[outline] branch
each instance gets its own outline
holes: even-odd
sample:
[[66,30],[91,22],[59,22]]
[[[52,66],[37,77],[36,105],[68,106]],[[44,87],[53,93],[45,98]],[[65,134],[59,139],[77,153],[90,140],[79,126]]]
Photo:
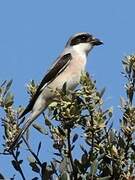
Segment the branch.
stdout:
[[[70,137],[71,130],[69,127],[67,130],[67,134],[68,148],[68,154],[72,168],[73,172],[74,179],[77,179],[77,175],[76,171],[73,160],[72,154],[72,150],[71,146]],[[72,176],[71,179],[72,180]]]
[[22,177],[23,180],[26,180],[22,170],[19,162],[18,161],[18,160],[13,151],[11,153],[16,163],[17,163],[18,171]]
[[93,128],[94,124],[93,117],[93,110],[90,110],[91,124],[92,129],[91,134],[92,132],[92,137],[91,142],[92,140],[91,145],[91,153],[93,157],[94,142],[94,136],[95,136]]
[[32,150],[30,146],[27,141],[26,141],[24,137],[22,137],[27,147],[30,152],[34,157],[41,168],[42,168],[42,164],[37,156]]

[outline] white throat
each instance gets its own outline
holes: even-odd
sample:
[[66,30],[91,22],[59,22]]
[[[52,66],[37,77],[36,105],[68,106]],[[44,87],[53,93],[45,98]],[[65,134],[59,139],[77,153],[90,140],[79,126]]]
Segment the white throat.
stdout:
[[73,46],[74,51],[75,51],[81,56],[85,58],[86,58],[89,52],[92,48],[91,44],[89,43],[81,43]]

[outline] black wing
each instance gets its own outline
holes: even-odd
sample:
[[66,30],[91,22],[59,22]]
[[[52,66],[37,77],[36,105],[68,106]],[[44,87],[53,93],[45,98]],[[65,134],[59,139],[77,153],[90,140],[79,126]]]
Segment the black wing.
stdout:
[[26,108],[22,113],[23,114],[20,114],[19,118],[21,118],[30,111],[31,111],[33,107],[35,102],[42,91],[43,86],[48,83],[50,82],[57,77],[57,75],[63,71],[67,66],[69,62],[72,58],[71,54],[69,53],[65,55],[63,55],[60,59],[59,57],[55,64],[49,71],[45,76],[38,87],[36,92],[30,101]]

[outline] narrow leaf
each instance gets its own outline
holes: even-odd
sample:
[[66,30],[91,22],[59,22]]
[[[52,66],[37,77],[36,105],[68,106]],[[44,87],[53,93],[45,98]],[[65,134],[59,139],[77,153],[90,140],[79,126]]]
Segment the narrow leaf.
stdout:
[[72,140],[72,143],[76,143],[75,142],[78,138],[79,137],[78,134],[75,134]]
[[39,173],[40,171],[39,167],[37,166],[36,162],[31,163],[33,162],[29,163],[29,164],[32,168],[32,171]]
[[10,161],[12,162],[12,164],[16,171],[19,171],[19,166],[18,162],[17,162],[14,160]]
[[8,107],[12,106],[14,97],[13,94],[12,94],[9,92],[8,92],[5,98],[5,101],[4,102],[6,107]]
[[105,87],[101,90],[100,95],[101,98],[104,94],[106,89],[106,88]]
[[105,177],[97,178],[97,180],[110,180],[111,176],[107,176]]
[[61,175],[60,180],[70,180],[70,176],[69,173],[65,172]]
[[65,136],[65,133],[63,129],[58,126],[58,129],[61,135]]
[[58,156],[62,156],[61,155],[60,153],[54,153],[54,155]]
[[38,180],[39,178],[38,177],[34,177],[34,178],[31,179],[33,180]]
[[37,155],[38,157],[39,153],[39,152],[41,148],[41,141],[40,141],[38,146]]
[[34,125],[33,123],[33,127],[42,134],[45,134],[45,129],[41,126],[39,124],[35,123]]
[[5,88],[5,90],[3,94],[4,97],[10,88],[13,81],[14,80],[10,80],[7,84]]
[[52,125],[48,118],[45,118],[45,125],[47,125],[49,127],[53,126]]
[[74,149],[75,145],[74,144],[71,148],[71,151]]
[[23,160],[19,160],[18,163],[21,164],[22,164]]
[[92,164],[91,169],[91,173],[92,177],[96,174],[98,166],[98,161],[96,159]]
[[62,88],[63,93],[66,95],[67,85],[67,83],[65,82]]
[[4,180],[5,179],[3,175],[0,173],[0,180]]

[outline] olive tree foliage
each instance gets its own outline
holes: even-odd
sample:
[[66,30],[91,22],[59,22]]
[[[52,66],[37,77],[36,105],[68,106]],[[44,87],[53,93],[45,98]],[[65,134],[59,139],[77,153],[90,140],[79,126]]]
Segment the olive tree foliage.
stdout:
[[[77,180],[122,180],[135,179],[135,144],[134,140],[135,132],[135,107],[133,103],[134,99],[135,85],[135,55],[131,55],[124,58],[122,62],[123,66],[123,70],[122,74],[126,79],[125,90],[126,94],[125,98],[121,97],[120,100],[120,107],[122,114],[120,121],[120,128],[116,130],[113,127],[113,120],[112,122],[113,111],[112,107],[107,109],[104,108],[103,95],[105,91],[104,89],[100,91],[96,88],[96,82],[89,77],[88,73],[82,75],[80,85],[77,90],[68,92],[65,83],[61,91],[56,91],[57,98],[49,105],[48,110],[46,114],[42,113],[44,122],[41,126],[37,121],[33,125],[37,132],[45,135],[44,142],[46,138],[50,139],[52,143],[52,149],[54,155],[49,163],[46,159],[47,155],[40,156],[40,152],[42,148],[42,142],[40,142],[36,150],[28,140],[28,136],[22,138],[15,149],[9,152],[7,150],[18,132],[25,119],[18,119],[18,115],[22,111],[23,107],[15,108],[14,105],[14,97],[10,91],[10,87],[13,81],[4,81],[0,88],[0,108],[4,111],[4,115],[1,118],[4,130],[3,139],[3,151],[0,155],[2,156],[7,155],[12,157],[11,165],[15,171],[14,174],[19,173],[20,175],[20,179],[27,179],[23,165],[25,161],[21,159],[21,155],[22,147],[25,146],[25,151],[29,152],[28,162],[29,170],[36,173],[32,180],[40,179],[45,180],[43,179]],[[31,98],[38,87],[33,80],[28,85],[28,92]],[[75,149],[79,151],[76,155],[74,152]],[[4,179],[4,175],[0,174],[2,179]],[[15,174],[11,179],[15,179]]]

